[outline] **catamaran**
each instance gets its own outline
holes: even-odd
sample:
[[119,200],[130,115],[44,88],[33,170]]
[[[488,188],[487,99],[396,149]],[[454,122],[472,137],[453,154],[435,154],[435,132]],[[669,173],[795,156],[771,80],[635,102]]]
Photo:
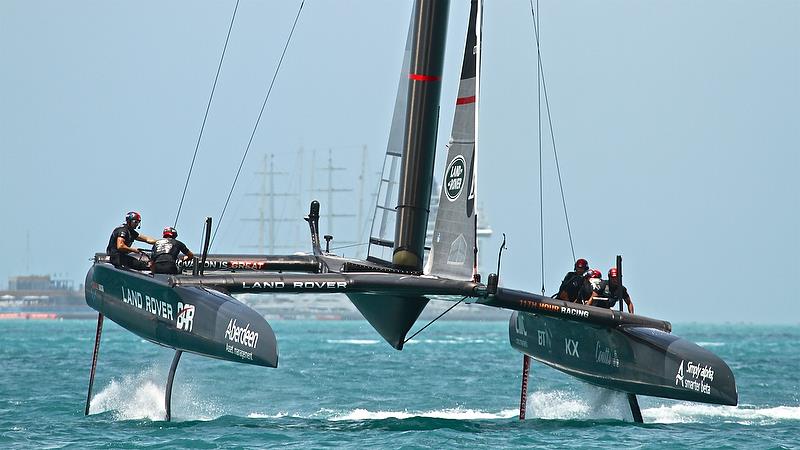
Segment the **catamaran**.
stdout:
[[165,400],[166,420],[171,418],[170,399],[175,372],[183,351],[218,359],[275,368],[278,364],[277,339],[267,320],[230,294],[302,293],[320,295],[343,292],[384,340],[397,350],[402,350],[411,328],[430,300],[461,301],[510,310],[509,335],[510,345],[524,355],[520,418],[524,418],[529,357],[591,384],[627,394],[634,421],[643,421],[636,396],[643,395],[714,404],[737,405],[738,397],[734,376],[727,364],[710,351],[672,334],[670,322],[615,310],[568,302],[501,285],[499,273],[488,274],[484,282],[477,265],[477,210],[478,119],[480,92],[482,6],[480,0],[472,0],[453,125],[430,248],[425,245],[429,214],[449,2],[445,0],[416,0],[411,20],[367,258],[362,260],[337,256],[321,244],[319,231],[320,203],[312,200],[307,218],[312,253],[299,255],[208,254],[211,219],[207,219],[203,256],[183,266],[181,275],[155,275],[109,264],[105,255],[98,254],[85,279],[85,302],[99,313],[86,407],[88,415],[104,316],[149,341],[176,350],[166,384]]

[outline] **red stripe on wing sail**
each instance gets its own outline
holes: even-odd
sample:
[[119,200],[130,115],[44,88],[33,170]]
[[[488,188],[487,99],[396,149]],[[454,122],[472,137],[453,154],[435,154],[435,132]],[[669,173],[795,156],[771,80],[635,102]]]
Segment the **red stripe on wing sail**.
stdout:
[[409,78],[416,81],[439,81],[440,77],[436,76],[419,74],[415,74],[411,73],[413,74],[409,74]]
[[475,95],[467,97],[457,98],[456,105],[462,105],[466,104],[475,103],[476,99]]

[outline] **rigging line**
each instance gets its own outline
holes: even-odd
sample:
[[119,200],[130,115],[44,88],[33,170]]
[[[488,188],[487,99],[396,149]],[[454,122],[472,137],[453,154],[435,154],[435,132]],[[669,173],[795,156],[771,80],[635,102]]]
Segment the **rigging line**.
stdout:
[[573,241],[565,197],[559,163],[556,147],[549,103],[547,94],[546,85],[544,78],[544,74],[542,72],[542,81],[546,107],[550,131],[558,177],[562,201],[571,249],[572,259],[576,259]]
[[541,290],[543,296],[545,292],[545,272],[544,249],[543,201],[543,167],[542,160],[543,153],[542,144],[541,109],[541,71],[539,66],[541,62],[540,48],[538,35],[539,25],[539,0],[536,0],[536,12],[538,13],[533,15],[534,21],[534,26],[537,37],[537,102],[538,138],[539,164],[539,181],[540,225],[540,239],[541,261],[541,279],[542,283]]
[[305,0],[303,0],[301,3],[279,60],[278,64],[274,73],[260,111],[252,131],[244,153],[224,206],[216,225],[209,247],[213,244],[214,240],[223,218],[243,166],[252,143],[266,105],[269,98],[287,50],[299,19]]
[[193,156],[187,176],[173,227],[177,227],[178,221],[181,211],[196,158],[209,112],[215,90],[228,44],[237,11],[239,4],[239,0],[237,0],[235,6],[231,19],[225,42],[212,88],[212,90],[209,98],[194,152]]
[[403,345],[408,342],[437,320],[443,316],[459,304],[463,302],[467,298],[466,296],[451,306],[450,307],[428,323],[410,337],[403,341]]
[[[570,244],[572,259],[576,259],[574,246],[564,192],[562,179],[555,141],[551,112],[549,104],[549,100],[547,92],[545,75],[543,71],[540,52],[538,52],[539,46],[539,31],[534,20],[536,44],[537,42],[538,67],[541,77],[542,88],[544,95],[549,127],[557,172],[561,197]],[[533,15],[533,7],[531,10]]]

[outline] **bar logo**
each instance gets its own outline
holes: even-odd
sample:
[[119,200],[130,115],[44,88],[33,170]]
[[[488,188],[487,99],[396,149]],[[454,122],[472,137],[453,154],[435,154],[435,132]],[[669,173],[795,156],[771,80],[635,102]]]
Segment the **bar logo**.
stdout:
[[193,326],[193,320],[195,313],[195,306],[187,303],[178,302],[178,312],[176,320],[176,325],[178,329],[186,331],[191,333]]

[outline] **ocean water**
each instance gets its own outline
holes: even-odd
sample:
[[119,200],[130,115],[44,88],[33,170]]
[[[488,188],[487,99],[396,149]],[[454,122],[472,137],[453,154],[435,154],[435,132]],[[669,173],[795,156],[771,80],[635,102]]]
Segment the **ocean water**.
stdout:
[[674,332],[716,352],[731,365],[739,385],[739,407],[714,406],[640,397],[645,424],[632,423],[624,396],[584,384],[537,363],[532,363],[527,421],[517,420],[522,356],[508,346],[507,322],[436,322],[399,352],[387,346],[365,321],[273,321],[279,344],[279,369],[247,366],[184,354],[178,369],[173,394],[173,422],[165,422],[163,400],[165,380],[173,352],[145,341],[106,320],[89,417],[83,416],[95,327],[95,321],[0,321],[0,448],[341,448],[520,448],[533,446],[595,448],[800,448],[800,326],[780,326],[676,324]]

